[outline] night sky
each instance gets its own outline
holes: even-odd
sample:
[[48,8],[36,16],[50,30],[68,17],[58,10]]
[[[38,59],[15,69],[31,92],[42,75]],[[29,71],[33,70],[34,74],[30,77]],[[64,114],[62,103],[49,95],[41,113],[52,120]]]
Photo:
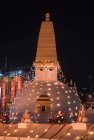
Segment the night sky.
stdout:
[[51,19],[53,22],[56,35],[56,39],[58,58],[59,61],[65,76],[68,78],[72,79],[77,82],[77,86],[84,87],[94,87],[94,13],[93,2],[91,3],[88,1],[84,3],[79,1],[78,3],[73,1],[68,2],[62,1],[64,0],[58,1],[49,1],[41,0],[43,1],[34,2],[33,1],[29,8],[0,8],[0,69],[4,69],[5,61],[6,56],[7,58],[7,65],[8,69],[15,68],[15,67],[32,66],[32,63],[35,59],[38,35],[40,27],[41,21],[45,19],[44,16],[47,11],[51,14]]

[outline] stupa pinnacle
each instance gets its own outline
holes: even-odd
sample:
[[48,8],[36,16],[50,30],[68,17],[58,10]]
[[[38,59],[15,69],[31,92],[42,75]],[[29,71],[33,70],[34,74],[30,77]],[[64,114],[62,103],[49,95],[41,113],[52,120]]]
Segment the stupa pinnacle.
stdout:
[[51,80],[49,81],[57,80],[57,73],[58,63],[57,58],[56,47],[55,36],[54,29],[52,21],[50,21],[50,15],[51,14],[47,13],[45,15],[46,20],[42,22],[40,29],[37,48],[36,60],[35,65],[36,63],[35,78],[37,80]]
[[42,22],[40,29],[39,35],[37,48],[36,61],[57,61],[57,57],[56,48],[55,36],[54,29],[52,21],[50,21],[50,14],[47,13],[45,16],[46,20],[45,18],[45,21]]

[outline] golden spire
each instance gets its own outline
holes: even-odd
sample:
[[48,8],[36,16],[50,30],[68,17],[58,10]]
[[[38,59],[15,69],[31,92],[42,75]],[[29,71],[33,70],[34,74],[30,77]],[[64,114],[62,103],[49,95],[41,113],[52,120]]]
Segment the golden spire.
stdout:
[[37,48],[36,61],[43,61],[41,62],[46,61],[57,61],[57,57],[56,48],[55,36],[54,29],[52,21],[50,21],[50,15],[51,14],[47,13],[45,15],[45,21],[42,22],[39,34],[38,43]]

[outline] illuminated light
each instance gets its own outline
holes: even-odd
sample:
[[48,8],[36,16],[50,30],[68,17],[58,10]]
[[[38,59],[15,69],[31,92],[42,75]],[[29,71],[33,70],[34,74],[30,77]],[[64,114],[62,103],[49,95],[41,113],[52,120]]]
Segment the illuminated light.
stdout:
[[77,135],[76,139],[80,139],[79,135],[78,137]]
[[17,132],[17,129],[15,129],[14,132]]
[[33,88],[35,87],[34,85]]
[[61,98],[58,97],[55,99],[59,100]]
[[60,87],[55,87],[58,89]]
[[11,134],[9,133],[6,135],[9,136]]
[[57,104],[58,107],[60,107],[60,104]]
[[53,83],[56,85],[59,83],[57,82]]
[[62,88],[63,89],[64,89],[63,85]]
[[68,93],[68,91],[65,91],[65,93]]
[[50,96],[50,93],[46,94],[49,96]]
[[49,91],[51,91],[51,88],[48,88]]
[[7,132],[8,131],[4,131],[5,135]]
[[58,94],[60,94],[59,90],[57,93]]
[[49,130],[47,129],[43,130],[46,132]]
[[52,101],[53,101],[52,97],[51,100]]
[[68,91],[71,93],[71,90]]
[[12,127],[11,123],[9,126],[10,127]]
[[68,102],[69,105],[72,103]]
[[89,134],[92,135],[94,134],[94,132],[92,131],[90,131]]
[[89,96],[88,94],[89,98],[92,98],[92,95],[89,94]]
[[76,111],[78,108],[79,107],[75,107]]
[[30,98],[28,98],[28,101],[30,101]]
[[77,116],[77,113],[75,113],[75,116]]
[[70,96],[66,96],[69,98],[70,98]]
[[29,131],[32,133],[33,133],[33,130]]
[[27,138],[32,138],[29,136],[27,136]]
[[34,90],[33,88],[32,92],[36,91]]
[[38,83],[35,83],[35,85],[38,85]]
[[69,108],[69,111],[71,111],[71,108]]
[[74,103],[76,103],[75,99],[73,102]]
[[38,135],[34,136],[37,138],[40,136]]
[[47,86],[51,86],[51,84],[47,84]]
[[40,116],[40,114],[37,115]]
[[18,112],[16,112],[16,115],[18,115]]
[[69,136],[72,134],[70,133],[65,134],[68,136]]

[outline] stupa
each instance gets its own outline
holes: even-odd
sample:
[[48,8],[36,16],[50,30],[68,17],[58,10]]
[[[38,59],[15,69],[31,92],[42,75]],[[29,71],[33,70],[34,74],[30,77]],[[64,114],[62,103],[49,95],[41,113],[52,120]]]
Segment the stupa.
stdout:
[[74,122],[77,118],[80,107],[80,100],[76,91],[75,91],[66,84],[63,83],[57,80],[57,74],[58,70],[60,67],[57,58],[56,44],[53,23],[50,19],[50,14],[46,13],[45,17],[46,19],[42,23],[40,29],[38,41],[36,57],[34,64],[35,66],[35,79],[29,83],[25,82],[22,90],[20,94],[17,94],[10,110],[10,115],[12,119],[16,114],[16,118],[19,122],[20,121],[23,115],[26,110],[29,110],[31,114],[32,121],[38,123],[48,123],[50,119],[60,111],[64,113],[65,122]]

